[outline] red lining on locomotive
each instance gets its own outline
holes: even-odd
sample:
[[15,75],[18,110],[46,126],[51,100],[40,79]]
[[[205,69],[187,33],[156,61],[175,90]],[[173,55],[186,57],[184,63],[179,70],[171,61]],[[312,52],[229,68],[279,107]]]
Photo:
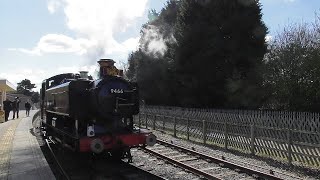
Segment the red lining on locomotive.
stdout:
[[134,147],[141,146],[146,144],[146,137],[152,133],[134,133],[132,134],[126,134],[116,135],[110,136],[112,135],[106,135],[98,137],[85,137],[80,139],[79,142],[79,151],[82,152],[89,152],[91,151],[90,146],[92,141],[96,139],[100,139],[104,142],[104,150],[113,149],[124,147]]

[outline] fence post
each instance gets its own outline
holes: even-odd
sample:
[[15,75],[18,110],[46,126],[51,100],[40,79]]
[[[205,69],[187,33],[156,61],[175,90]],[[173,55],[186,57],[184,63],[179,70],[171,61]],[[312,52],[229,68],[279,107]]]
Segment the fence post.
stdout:
[[251,139],[251,144],[250,142],[251,148],[251,154],[254,155],[255,153],[255,126],[253,123],[250,127]]
[[141,126],[141,117],[139,112],[138,117],[138,125],[140,129]]
[[206,144],[207,134],[207,125],[206,120],[203,120],[203,143]]
[[153,130],[157,129],[156,128],[155,123],[156,125],[156,119],[157,115],[154,115],[153,126]]
[[190,132],[189,128],[190,120],[191,119],[187,118],[187,140],[189,140],[190,133],[188,132]]
[[147,115],[148,116],[149,115],[145,114],[145,121],[146,125],[145,123],[145,128],[148,129]]
[[176,137],[176,126],[177,120],[176,119],[178,118],[174,117],[174,137]]
[[288,143],[287,141],[288,147],[288,151],[287,149],[288,155],[288,161],[289,165],[292,165],[292,130],[289,128],[287,131],[287,136],[288,140],[287,138]]
[[226,150],[228,147],[228,125],[226,120],[225,119],[224,128],[224,137],[225,135],[224,144]]

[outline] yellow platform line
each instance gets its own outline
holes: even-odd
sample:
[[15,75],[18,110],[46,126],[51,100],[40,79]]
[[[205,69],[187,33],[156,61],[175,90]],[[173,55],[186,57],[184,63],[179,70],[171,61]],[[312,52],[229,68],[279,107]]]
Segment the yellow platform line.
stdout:
[[20,119],[14,120],[14,121],[9,127],[4,134],[0,138],[0,172],[1,176],[6,175],[4,176],[8,175],[9,169],[10,163],[9,165],[11,155],[12,145],[16,129],[22,118],[18,118]]

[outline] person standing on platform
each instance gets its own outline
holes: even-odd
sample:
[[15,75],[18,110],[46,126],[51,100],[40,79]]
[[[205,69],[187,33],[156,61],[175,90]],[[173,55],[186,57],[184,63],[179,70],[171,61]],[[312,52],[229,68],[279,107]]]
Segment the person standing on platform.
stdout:
[[31,105],[28,100],[25,104],[26,114],[27,117],[29,117],[30,109],[31,109]]
[[13,114],[13,119],[15,119],[15,115],[17,112],[17,118],[19,118],[19,107],[20,101],[19,97],[16,97],[12,104]]
[[5,112],[5,122],[8,121],[9,114],[12,108],[12,103],[8,98],[4,101],[3,102],[3,109]]

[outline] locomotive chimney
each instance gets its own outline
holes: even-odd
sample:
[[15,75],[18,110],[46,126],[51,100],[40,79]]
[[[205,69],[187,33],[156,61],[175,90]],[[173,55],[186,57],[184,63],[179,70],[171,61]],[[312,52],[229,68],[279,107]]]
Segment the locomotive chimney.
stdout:
[[88,71],[80,71],[80,78],[87,79],[88,79]]
[[116,62],[111,59],[100,59],[98,62],[100,67],[99,70],[99,78],[103,78],[104,76],[108,75],[108,68],[114,67],[114,63]]

